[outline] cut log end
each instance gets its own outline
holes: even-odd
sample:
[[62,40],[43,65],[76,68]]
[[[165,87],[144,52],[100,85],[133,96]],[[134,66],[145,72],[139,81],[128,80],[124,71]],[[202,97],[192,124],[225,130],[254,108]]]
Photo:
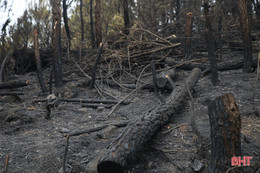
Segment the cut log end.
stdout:
[[98,171],[98,173],[122,173],[124,172],[124,168],[119,164],[115,162],[111,161],[102,161],[104,162],[100,162],[97,167]]

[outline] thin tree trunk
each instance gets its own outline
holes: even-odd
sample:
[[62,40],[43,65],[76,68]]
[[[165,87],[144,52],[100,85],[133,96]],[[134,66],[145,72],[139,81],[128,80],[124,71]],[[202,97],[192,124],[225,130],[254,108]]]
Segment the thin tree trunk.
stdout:
[[223,49],[222,48],[223,41],[222,26],[223,28],[222,22],[223,16],[221,15],[219,16],[218,29],[218,34],[219,40],[218,47],[219,51],[218,49],[218,54],[219,56],[218,57],[222,59],[222,53]]
[[176,15],[177,27],[180,28],[180,0],[176,0]]
[[129,12],[128,7],[128,0],[123,0],[123,4],[124,14],[124,34],[127,35],[129,34],[130,23],[129,20],[129,14],[128,10]]
[[100,0],[96,0],[95,16],[96,21],[95,19],[95,21],[96,25],[95,23],[96,29],[96,46],[99,47],[99,45],[102,41],[102,37],[101,24],[101,7]]
[[243,73],[247,73],[251,72],[252,60],[253,59],[252,52],[251,32],[251,28],[249,19],[247,9],[246,1],[244,0],[238,0],[238,4],[240,19],[241,29],[243,42],[244,54],[244,60]]
[[70,50],[71,44],[71,40],[70,31],[68,23],[67,11],[67,7],[66,0],[63,0],[63,16],[65,27],[67,37],[68,41],[68,50]]
[[100,60],[103,49],[103,44],[101,43],[98,49],[98,53],[97,58],[92,68],[91,73],[91,77],[90,88],[93,89],[95,85],[96,73],[97,66]]
[[48,91],[44,83],[44,80],[41,68],[41,60],[39,50],[38,36],[38,32],[36,28],[35,33],[34,42],[35,52],[35,56],[36,66],[37,74],[40,86],[42,90],[42,92],[46,92]]
[[92,49],[96,48],[95,47],[95,36],[94,31],[93,16],[93,0],[90,0],[90,22],[91,32],[90,30],[91,34],[91,37]]
[[80,14],[81,28],[81,40],[83,43],[84,39],[84,25],[83,14],[82,7],[83,5],[82,0],[80,0]]
[[185,44],[185,60],[189,60],[192,56],[192,46],[191,48],[192,42],[192,35],[193,19],[192,12],[188,12],[187,15],[186,23],[185,34],[186,39]]
[[62,73],[61,54],[61,9],[60,11],[61,1],[59,0],[51,0],[52,4],[53,25],[52,44],[52,53],[53,59],[54,77],[54,81],[55,87],[59,87],[63,86]]
[[212,33],[211,21],[209,13],[209,7],[208,0],[204,0],[204,13],[206,21],[206,25],[205,38],[208,51],[208,55],[210,60],[211,72],[211,77],[212,83],[214,86],[218,85],[218,72],[216,58],[216,47],[214,41],[214,39]]

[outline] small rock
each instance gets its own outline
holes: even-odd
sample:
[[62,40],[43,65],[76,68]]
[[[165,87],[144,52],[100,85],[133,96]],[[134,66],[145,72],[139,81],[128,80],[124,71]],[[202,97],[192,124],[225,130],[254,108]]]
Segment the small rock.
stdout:
[[205,167],[205,165],[199,160],[197,159],[196,158],[191,166],[192,168],[195,172],[199,172],[199,173],[203,172],[203,171]]
[[87,108],[79,108],[78,111],[82,112],[87,113]]
[[103,130],[99,133],[98,132],[97,137],[102,139],[106,139],[113,134],[113,133],[116,129],[117,128],[113,125],[112,125],[110,126],[109,126]]
[[98,106],[97,109],[98,112],[100,112],[104,111],[105,107],[103,106]]
[[59,131],[61,133],[69,133],[71,131],[69,129],[65,128],[60,128]]

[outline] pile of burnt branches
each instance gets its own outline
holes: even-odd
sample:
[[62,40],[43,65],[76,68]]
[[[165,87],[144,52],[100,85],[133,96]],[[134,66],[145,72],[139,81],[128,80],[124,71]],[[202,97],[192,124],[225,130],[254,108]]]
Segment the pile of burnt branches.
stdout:
[[106,47],[105,45],[105,50],[103,56],[105,61],[112,61],[115,63],[121,63],[120,66],[125,66],[131,69],[137,66],[146,65],[150,63],[152,59],[156,62],[162,61],[170,54],[180,54],[180,50],[178,48],[180,47],[181,43],[177,40],[175,35],[170,35],[166,37],[160,36],[160,32],[152,31],[144,28],[140,25],[136,25],[131,28],[129,35],[124,35],[121,33],[119,33],[116,41],[108,41]]

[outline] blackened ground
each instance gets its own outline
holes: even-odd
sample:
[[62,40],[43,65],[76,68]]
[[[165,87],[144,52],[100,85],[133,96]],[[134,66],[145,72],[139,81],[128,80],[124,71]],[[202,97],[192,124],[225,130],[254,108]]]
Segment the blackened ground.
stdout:
[[[84,107],[84,104],[76,103],[61,103],[52,111],[51,119],[47,120],[44,117],[46,113],[45,104],[33,103],[34,99],[44,98],[47,96],[42,96],[35,72],[24,75],[16,76],[16,78],[22,79],[30,81],[30,85],[20,89],[26,93],[18,99],[11,97],[1,97],[0,118],[0,171],[3,171],[6,154],[10,156],[8,170],[11,173],[55,173],[61,170],[64,157],[64,153],[66,144],[66,134],[102,125],[128,121],[138,118],[145,112],[150,110],[159,105],[159,100],[155,94],[147,90],[139,90],[126,99],[132,103],[125,105],[118,106],[114,113],[109,116],[108,115],[112,108],[104,108],[101,104],[99,109]],[[208,103],[215,98],[226,93],[233,93],[237,102],[242,118],[242,156],[252,156],[251,165],[248,169],[243,172],[253,172],[260,163],[260,87],[260,81],[256,86],[256,73],[246,74],[242,74],[240,70],[233,70],[219,73],[220,81],[220,86],[212,86],[209,76],[201,78],[193,91],[195,108],[194,112],[196,125],[203,138],[203,142],[205,147],[203,154],[198,154],[198,147],[196,147],[197,137],[190,125],[192,114],[187,103],[188,99],[177,114],[172,115],[170,122],[160,129],[138,154],[135,162],[129,164],[127,172],[140,173],[154,173],[193,172],[198,169],[202,169],[207,166],[210,156],[210,130],[207,109]],[[73,172],[95,172],[96,164],[100,155],[105,151],[107,146],[117,137],[117,134],[125,127],[117,128],[109,126],[107,128],[99,131],[69,137],[68,164]],[[64,73],[67,80],[66,87],[62,92],[64,97],[72,98],[70,97],[86,99],[91,98],[97,99],[102,98],[96,89],[90,90],[83,85],[85,78],[76,66],[72,69],[73,63],[64,67]],[[118,98],[122,98],[132,91],[116,88],[110,88],[103,86],[105,91],[111,95]],[[185,71],[177,71],[178,79],[175,84],[182,82],[189,73]],[[45,69],[44,75],[49,76],[50,69]],[[170,93],[162,93],[161,97],[165,99]],[[253,101],[253,95],[255,89],[255,95]]]

